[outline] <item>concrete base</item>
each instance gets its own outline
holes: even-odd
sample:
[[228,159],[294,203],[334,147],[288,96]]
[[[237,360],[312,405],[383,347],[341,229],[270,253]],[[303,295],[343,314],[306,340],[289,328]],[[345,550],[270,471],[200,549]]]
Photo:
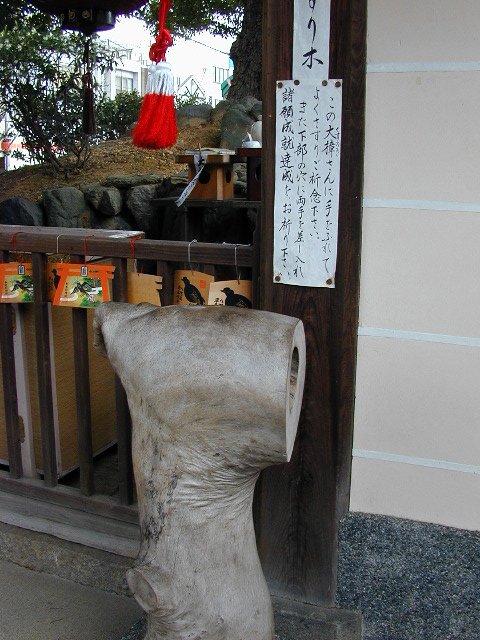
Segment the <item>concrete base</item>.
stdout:
[[0,582],[0,640],[104,640],[117,638],[128,630],[141,614],[141,610],[132,598],[124,597],[98,589],[83,586],[75,582],[29,570],[14,564],[0,560],[0,570],[2,578]]
[[[132,559],[123,557],[63,540],[56,537],[0,523],[0,559],[43,573],[73,581],[85,586],[122,595],[129,594],[125,578],[125,573],[132,563]],[[360,612],[334,608],[326,608],[305,604],[282,598],[274,597],[273,602],[275,618],[276,640],[362,640],[362,620]],[[121,640],[141,640],[145,632],[144,622],[140,619]]]
[[330,608],[306,604],[283,598],[272,597],[274,609],[276,636],[277,640],[362,640],[362,617],[360,611],[351,611],[346,609]]
[[[288,599],[272,597],[275,620],[275,640],[362,640],[362,618],[359,612],[335,608],[328,608],[300,603]],[[121,640],[144,640],[146,630],[145,621],[142,619],[137,622]]]
[[85,586],[115,593],[121,595],[130,595],[125,576],[127,569],[132,565],[132,559],[109,553],[63,540],[56,537],[5,524],[0,522],[0,559],[39,572],[55,576],[76,582]]

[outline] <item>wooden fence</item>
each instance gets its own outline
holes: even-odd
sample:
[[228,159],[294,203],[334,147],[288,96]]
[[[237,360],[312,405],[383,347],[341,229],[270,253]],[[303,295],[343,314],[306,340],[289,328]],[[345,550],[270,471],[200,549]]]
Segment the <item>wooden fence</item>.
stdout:
[[131,424],[125,393],[119,380],[115,377],[114,405],[118,462],[118,499],[95,495],[95,475],[93,461],[92,410],[88,340],[87,309],[63,309],[71,318],[72,327],[75,397],[72,403],[76,412],[76,435],[78,446],[79,488],[73,490],[59,485],[55,421],[57,396],[53,378],[51,348],[51,325],[46,276],[48,255],[67,254],[72,261],[83,261],[85,254],[110,259],[115,268],[112,290],[113,301],[127,301],[127,260],[132,257],[153,264],[153,270],[162,277],[161,304],[168,305],[173,303],[174,270],[190,262],[204,265],[252,268],[255,274],[254,253],[252,246],[153,240],[143,239],[138,233],[77,229],[0,226],[0,240],[1,262],[15,261],[15,254],[28,254],[33,268],[34,302],[17,306],[17,313],[27,307],[33,308],[33,338],[36,366],[35,387],[28,395],[37,397],[40,428],[42,470],[41,477],[25,477],[22,461],[22,421],[19,416],[15,346],[14,338],[16,329],[14,305],[0,303],[0,345],[2,364],[6,438],[8,454],[8,470],[0,471],[0,489],[99,514],[135,521],[135,513],[130,506],[134,500],[134,487],[131,458]]

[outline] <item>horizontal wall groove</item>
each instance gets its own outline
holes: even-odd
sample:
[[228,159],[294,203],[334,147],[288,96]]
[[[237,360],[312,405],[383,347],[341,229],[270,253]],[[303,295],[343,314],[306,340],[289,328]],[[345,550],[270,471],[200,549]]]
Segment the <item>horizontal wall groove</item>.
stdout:
[[363,198],[363,208],[375,208],[398,209],[418,210],[439,211],[464,212],[480,213],[480,203],[445,201],[417,200],[401,199],[378,198]]
[[449,461],[394,454],[380,451],[359,449],[353,448],[352,452],[353,458],[359,458],[397,463],[445,470],[477,475],[480,474],[480,466],[458,463]]
[[376,327],[360,326],[358,329],[358,336],[376,337],[412,341],[437,343],[480,348],[480,337],[461,336],[433,333],[409,331],[383,328]]
[[466,61],[448,62],[445,61],[441,62],[401,62],[379,63],[367,63],[367,73],[416,73],[429,72],[433,73],[444,72],[471,72],[480,71],[480,61]]

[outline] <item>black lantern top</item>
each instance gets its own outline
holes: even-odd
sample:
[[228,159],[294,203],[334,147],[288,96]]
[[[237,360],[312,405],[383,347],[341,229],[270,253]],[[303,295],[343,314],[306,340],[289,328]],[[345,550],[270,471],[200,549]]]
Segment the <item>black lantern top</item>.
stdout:
[[64,2],[57,0],[32,0],[32,4],[45,13],[58,16],[62,22],[62,28],[81,31],[86,34],[91,34],[98,31],[114,28],[116,15],[128,14],[144,5],[147,0],[68,0]]

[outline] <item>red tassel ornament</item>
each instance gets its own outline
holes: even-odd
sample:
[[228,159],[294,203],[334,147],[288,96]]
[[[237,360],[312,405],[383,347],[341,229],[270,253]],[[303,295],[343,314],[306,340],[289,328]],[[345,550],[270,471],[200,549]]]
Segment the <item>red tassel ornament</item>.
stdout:
[[137,124],[132,133],[133,144],[140,147],[157,149],[169,147],[175,144],[177,137],[177,128],[174,104],[174,88],[173,77],[170,64],[165,61],[166,50],[172,43],[171,33],[164,27],[166,17],[171,4],[170,0],[161,0],[159,7],[159,29],[156,41],[151,47],[149,56],[153,63],[148,70],[146,92],[143,98]]

